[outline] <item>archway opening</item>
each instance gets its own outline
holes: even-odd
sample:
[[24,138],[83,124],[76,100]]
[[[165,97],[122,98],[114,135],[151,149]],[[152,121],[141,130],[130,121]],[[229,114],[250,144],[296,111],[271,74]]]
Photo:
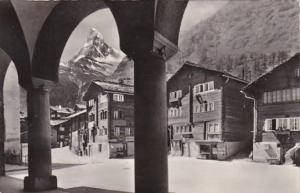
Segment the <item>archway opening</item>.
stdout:
[[27,131],[27,110],[26,91],[19,85],[18,74],[14,63],[11,61],[8,65],[3,84],[3,97],[4,119],[4,146],[5,162],[6,164],[5,169],[6,173],[10,174],[10,172],[21,170],[27,170]]
[[[50,91],[50,108],[52,139],[52,161],[54,168],[58,165],[76,165],[76,168],[60,170],[54,170],[53,173],[59,178],[59,186],[65,188],[83,186],[87,189],[92,188],[98,188],[114,190],[130,191],[134,191],[133,172],[133,158],[134,146],[133,136],[134,132],[133,85],[133,61],[128,58],[119,48],[119,38],[117,26],[109,9],[102,9],[92,13],[84,18],[73,31],[66,44],[60,61],[59,72],[59,83]],[[74,176],[73,173],[76,169],[81,171],[79,176]],[[130,158],[120,162],[115,158]],[[117,170],[117,172],[106,172],[109,170]],[[125,174],[119,175],[123,170],[126,170]],[[91,180],[82,180],[83,176]],[[97,175],[100,173],[107,173],[104,175]]]

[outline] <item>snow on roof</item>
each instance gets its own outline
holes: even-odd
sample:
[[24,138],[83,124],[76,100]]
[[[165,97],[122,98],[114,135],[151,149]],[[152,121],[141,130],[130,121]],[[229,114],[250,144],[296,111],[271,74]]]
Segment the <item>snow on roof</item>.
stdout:
[[85,109],[86,107],[86,105],[82,104],[75,104],[75,107],[77,107],[81,109]]
[[83,111],[80,111],[69,116],[65,117],[65,119],[70,119],[80,115],[86,113],[86,110],[81,110]]
[[50,124],[51,126],[55,126],[59,125],[68,121],[69,120],[50,120]]
[[63,107],[59,105],[60,106],[51,106],[50,109],[54,111],[58,111],[56,112],[61,113],[70,114],[74,112],[73,109],[67,107]]
[[99,86],[104,90],[108,92],[120,92],[132,94],[134,93],[134,89],[133,85],[129,85],[121,83],[114,82],[98,81],[93,81],[95,84]]

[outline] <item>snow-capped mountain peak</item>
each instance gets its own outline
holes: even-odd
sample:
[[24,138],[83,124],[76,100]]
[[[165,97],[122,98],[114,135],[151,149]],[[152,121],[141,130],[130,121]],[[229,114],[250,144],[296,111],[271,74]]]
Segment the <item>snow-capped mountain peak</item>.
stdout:
[[88,36],[86,41],[83,46],[80,50],[69,62],[69,67],[75,66],[79,67],[85,72],[89,70],[97,71],[99,73],[108,76],[112,74],[117,68],[119,64],[125,56],[125,54],[119,50],[115,49],[111,47],[106,43],[102,34],[94,28],[92,28]]

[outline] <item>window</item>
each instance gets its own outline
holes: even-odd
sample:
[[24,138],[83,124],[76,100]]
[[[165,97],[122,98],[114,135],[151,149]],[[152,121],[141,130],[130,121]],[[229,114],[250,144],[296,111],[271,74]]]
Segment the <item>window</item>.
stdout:
[[266,121],[265,130],[272,130],[272,119],[267,119]]
[[206,101],[204,101],[203,105],[204,109],[203,107],[205,113],[206,112],[208,111],[208,102]]
[[107,119],[107,111],[102,110],[100,113],[100,120],[104,120]]
[[125,135],[128,136],[133,136],[132,128],[127,127],[126,129],[125,127]]
[[182,97],[182,90],[176,90],[178,91],[170,92],[169,97],[170,100],[174,99],[172,100],[174,100],[178,99]]
[[214,82],[212,81],[211,80],[208,84],[208,89],[210,90],[214,90]]
[[287,97],[285,96],[287,96],[286,91],[287,90],[282,90],[282,101],[285,102],[287,101]]
[[180,107],[178,108],[170,108],[169,111],[169,116],[171,117],[175,117],[182,116],[182,108]]
[[295,69],[295,77],[298,77],[299,79],[300,75],[300,69],[298,68],[299,69]]
[[219,129],[219,124],[215,123],[214,126],[214,132],[216,132],[216,133],[220,132]]
[[290,88],[292,89],[277,90],[269,92],[264,92],[263,95],[263,103],[265,104],[286,102],[295,101],[299,101],[300,99],[300,88]]
[[282,101],[281,98],[281,90],[277,90],[276,93],[277,102],[281,102]]
[[297,88],[296,94],[297,92],[296,96],[297,94],[297,100],[300,100],[300,88]]
[[272,94],[272,102],[275,103],[277,102],[276,97],[277,99],[276,95],[276,91],[273,91]]
[[272,93],[271,92],[267,92],[268,98],[268,103],[272,103]]
[[267,94],[269,93],[265,92],[263,94],[263,103],[266,103],[264,104],[268,103],[268,95]]
[[114,127],[114,136],[119,136],[120,134],[120,127]]
[[287,101],[291,101],[291,94],[290,89],[286,89],[286,99]]
[[181,98],[182,96],[182,90],[175,91],[177,92],[177,98]]
[[214,102],[209,102],[208,107],[208,111],[213,111],[214,109]]
[[116,101],[120,102],[124,102],[124,95],[122,94],[113,94],[113,100]]
[[292,91],[292,101],[296,101],[297,99],[297,88],[294,88],[290,91]]
[[219,123],[210,122],[208,125],[207,136],[207,140],[219,140],[221,136],[220,131]]
[[210,82],[203,83],[195,85],[193,89],[194,95],[196,95],[200,93],[214,90],[214,81],[210,81]]
[[290,130],[299,130],[299,125],[300,119],[298,118],[291,118],[290,121]]
[[277,125],[278,125],[277,129],[282,130],[286,130],[287,128],[287,120],[289,119],[283,118],[279,118],[281,119],[277,119]]
[[183,108],[179,107],[179,116],[182,116],[182,109]]
[[92,99],[91,98],[88,102],[88,106],[93,106],[94,104],[94,100]]
[[114,110],[114,114],[113,115],[114,119],[122,119],[123,116],[121,111],[118,110]]
[[204,103],[200,104],[195,104],[194,107],[193,111],[194,113],[207,112],[213,111],[215,110],[215,106],[213,101],[209,102],[208,101],[204,101]]
[[284,118],[270,119],[266,119],[265,122],[264,130],[266,131],[277,130],[285,130],[298,131],[300,130],[299,126],[300,121],[300,117],[294,117],[290,118]]
[[208,83],[204,83],[206,84],[203,84],[203,92],[208,91]]
[[185,132],[189,132],[189,126],[186,125],[185,128]]
[[211,133],[213,132],[213,124],[210,123],[208,127],[208,132]]

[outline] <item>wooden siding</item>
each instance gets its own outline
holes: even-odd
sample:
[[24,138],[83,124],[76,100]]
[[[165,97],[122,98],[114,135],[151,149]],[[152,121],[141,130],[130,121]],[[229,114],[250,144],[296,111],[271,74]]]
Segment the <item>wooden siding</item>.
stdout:
[[[193,113],[193,117],[194,123],[201,122],[216,120],[220,122],[221,124],[222,118],[222,92],[220,89],[207,93],[201,95],[203,101],[214,102],[214,109],[213,111],[205,112]],[[194,96],[193,104],[194,106],[198,104],[200,104],[199,103]]]
[[[209,122],[215,122],[220,124],[221,136],[219,141],[251,141],[253,125],[253,102],[240,93],[241,88],[245,86],[245,84],[235,80],[225,78],[219,73],[204,70],[186,66],[179,70],[176,75],[169,80],[167,85],[168,97],[169,100],[169,93],[179,90],[182,90],[182,95],[183,97],[181,101],[182,107],[182,116],[178,117],[169,117],[168,124],[176,126],[181,125],[185,125],[189,123],[189,84],[193,87],[197,84],[205,83],[210,81],[214,81],[214,91],[203,93],[201,95],[203,101],[211,102],[214,101],[214,110],[207,112],[193,112],[193,124],[192,131],[194,139],[201,140],[205,140],[205,125]],[[193,109],[200,102],[193,96]],[[168,104],[169,109],[172,106],[170,102]]]
[[252,137],[253,123],[253,103],[250,99],[246,99],[244,95],[240,91],[244,85],[235,81],[228,80],[230,82],[225,83],[223,88],[224,94],[223,98],[224,102],[223,106],[224,112],[223,136],[223,141],[238,141],[247,140],[251,141]]
[[[109,132],[110,134],[109,139],[115,138],[113,134],[112,135],[114,126],[115,127],[119,127],[123,128],[125,127],[129,127],[132,129],[134,129],[134,96],[132,95],[128,95],[124,94],[124,102],[114,101],[111,93],[109,99],[110,105],[109,111],[108,113],[110,117]],[[117,110],[122,112],[122,118],[116,119],[114,119],[114,111]]]
[[185,66],[170,79],[167,84],[168,102],[169,100],[169,93],[178,90],[182,90],[182,96],[185,96],[189,91],[189,84],[193,87],[194,85],[211,81],[214,81],[214,88],[216,89],[220,89],[222,85],[222,76],[216,73],[210,72],[194,67]]
[[263,93],[265,92],[285,89],[294,88],[300,88],[300,78],[295,76],[295,70],[300,68],[300,60],[298,54],[291,59],[285,63],[279,66],[270,73],[265,76],[253,89],[257,89],[256,95],[254,96],[257,102],[257,112],[258,114],[256,122],[257,122],[257,138],[258,142],[262,140],[262,135],[264,123],[265,119],[270,118],[277,118],[296,117],[300,117],[300,101],[294,101],[269,104],[263,104]]
[[182,110],[182,114],[181,116],[173,117],[172,117],[168,115],[168,123],[169,125],[178,124],[188,124],[189,122],[189,94],[185,95],[181,100],[182,107],[181,105]]

